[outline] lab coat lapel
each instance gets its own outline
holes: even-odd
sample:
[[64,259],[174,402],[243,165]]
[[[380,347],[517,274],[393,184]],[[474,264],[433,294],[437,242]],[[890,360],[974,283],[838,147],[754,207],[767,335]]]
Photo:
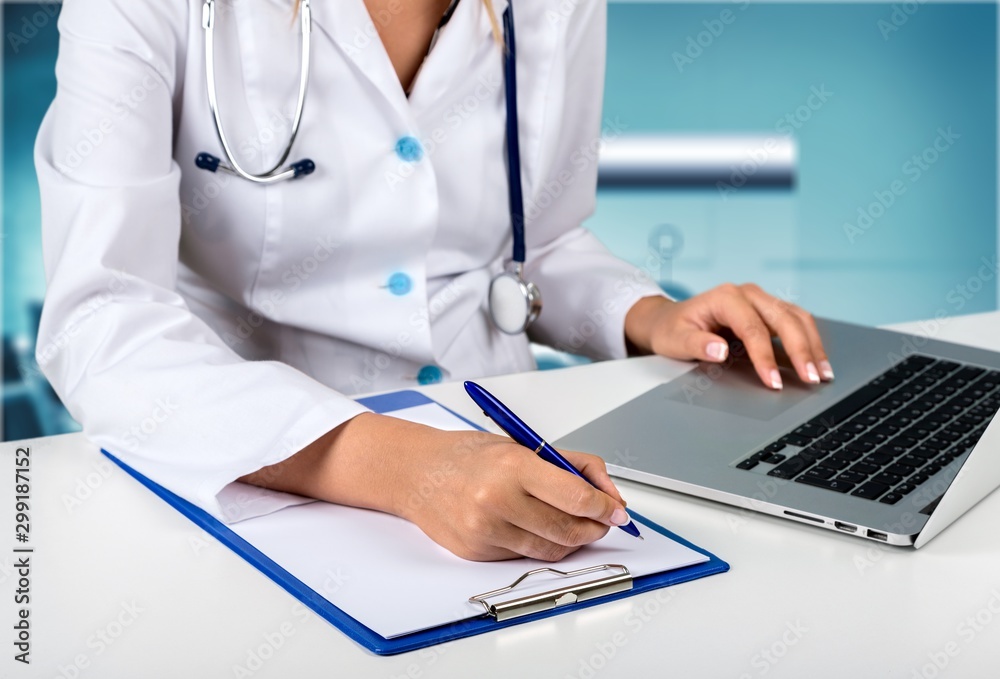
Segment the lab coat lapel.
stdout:
[[[502,58],[501,48],[493,43],[492,27],[487,10],[482,0],[461,0],[446,27],[442,30],[438,40],[424,62],[416,78],[408,101],[415,112],[431,106],[442,98],[454,80],[467,74],[469,65],[478,51],[486,45],[495,51],[498,64]],[[506,0],[493,2],[498,22],[502,22],[502,15],[507,6]]]
[[408,103],[394,68],[382,44],[374,22],[362,0],[312,0],[314,30],[326,35],[388,100],[397,110],[407,110]]

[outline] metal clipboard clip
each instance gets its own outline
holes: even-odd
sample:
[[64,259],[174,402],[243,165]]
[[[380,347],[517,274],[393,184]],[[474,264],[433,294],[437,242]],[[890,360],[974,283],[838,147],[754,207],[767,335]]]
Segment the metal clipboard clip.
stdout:
[[[626,566],[618,564],[605,564],[566,572],[548,567],[538,568],[522,575],[510,585],[499,589],[470,597],[468,602],[482,604],[487,614],[499,621],[511,619],[526,615],[621,592],[631,590],[633,585],[632,575]],[[621,571],[601,578],[493,604],[488,603],[487,599],[512,591],[527,578],[540,573],[551,573],[564,577],[574,577],[617,568]]]

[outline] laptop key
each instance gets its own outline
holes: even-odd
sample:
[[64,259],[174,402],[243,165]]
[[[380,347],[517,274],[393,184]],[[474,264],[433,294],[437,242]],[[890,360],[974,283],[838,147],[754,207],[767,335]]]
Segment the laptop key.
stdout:
[[931,435],[936,428],[928,428],[920,426],[913,426],[901,432],[897,442],[902,445],[907,445],[907,447],[911,447],[915,446],[917,442]]
[[891,413],[890,409],[878,403],[869,407],[860,414],[859,417],[868,417],[873,416],[880,419],[885,417]]
[[963,368],[956,373],[955,374],[956,377],[972,381],[986,373],[986,369],[970,366]]
[[822,461],[822,466],[839,471],[846,469],[850,465],[853,460],[845,459],[834,455]]
[[845,431],[857,435],[865,432],[868,427],[864,424],[855,420],[853,420],[839,427],[838,431]]
[[872,477],[872,481],[892,486],[899,484],[903,480],[902,476],[886,472],[882,472]]
[[956,441],[964,435],[964,432],[949,431],[947,428],[936,433],[935,437],[950,444]]
[[850,471],[854,471],[863,474],[868,477],[876,473],[880,470],[880,466],[863,461],[858,462],[852,467]]
[[759,463],[759,461],[752,458],[752,457],[744,460],[736,465],[737,469],[748,470],[755,468]]
[[864,453],[848,448],[844,448],[832,454],[831,458],[843,459],[852,462],[859,460],[863,457]]
[[832,451],[840,447],[843,443],[833,440],[831,437],[827,436],[814,442],[810,447],[825,451]]
[[909,454],[897,459],[896,463],[907,466],[915,470],[925,464],[927,460],[924,458],[913,454]]
[[818,465],[807,470],[802,476],[802,478],[823,479],[828,479],[835,475],[837,470],[824,466]]
[[973,415],[963,415],[955,421],[964,425],[969,425],[970,429],[977,427],[982,423],[985,418],[981,416]]
[[780,451],[786,447],[785,443],[779,441],[771,444],[767,446],[764,450],[764,452],[772,453],[776,453]]
[[796,482],[823,488],[837,492],[844,493],[854,488],[856,484],[847,480],[839,479],[823,479],[801,476],[795,479]]
[[827,427],[815,422],[809,422],[796,429],[793,433],[796,435],[811,439],[817,438],[823,435],[827,432]]
[[868,474],[863,474],[852,469],[843,472],[835,478],[855,485],[868,479]]
[[867,499],[876,499],[889,490],[889,486],[882,483],[871,481],[869,481],[852,492],[851,495]]
[[923,468],[923,472],[931,475],[935,474],[939,471],[947,464],[937,459],[935,459]]
[[903,437],[897,437],[889,441],[878,449],[880,451],[896,457],[906,454],[912,448],[916,445],[917,441]]
[[932,437],[922,442],[921,447],[930,449],[939,452],[945,449],[949,446],[950,442],[934,437]]
[[871,429],[869,433],[876,433],[884,435],[888,438],[897,435],[903,427],[899,425],[885,421],[884,421]]
[[877,445],[883,443],[891,437],[883,433],[870,430],[855,439],[854,442],[868,442]]
[[915,490],[917,486],[913,483],[908,482],[897,486],[893,491],[903,496],[904,496]]
[[811,440],[800,436],[794,434],[788,434],[781,438],[779,442],[786,444],[804,448],[808,446]]
[[891,462],[895,457],[889,453],[883,452],[880,450],[869,454],[864,458],[864,462],[879,467],[881,467]]
[[885,473],[895,475],[904,478],[908,476],[915,471],[914,467],[905,465],[899,462],[897,462],[885,468]]
[[761,462],[769,464],[778,464],[784,462],[787,456],[779,453],[771,453],[766,457],[761,460]]
[[818,449],[813,445],[799,453],[798,457],[809,463],[813,463],[822,459],[823,459],[829,455],[828,451]]
[[769,471],[768,475],[778,478],[790,479],[802,471],[812,463],[804,459],[800,456],[796,456],[790,458]]
[[873,414],[869,414],[869,410],[856,416],[852,421],[862,425],[866,428],[876,425],[881,419],[881,417]]
[[897,503],[903,496],[897,492],[893,491],[886,494],[879,498],[879,502],[892,505]]
[[819,422],[828,427],[832,427],[848,420],[852,416],[886,394],[888,390],[884,387],[874,386],[870,384],[862,387],[849,395],[813,419],[814,422]]

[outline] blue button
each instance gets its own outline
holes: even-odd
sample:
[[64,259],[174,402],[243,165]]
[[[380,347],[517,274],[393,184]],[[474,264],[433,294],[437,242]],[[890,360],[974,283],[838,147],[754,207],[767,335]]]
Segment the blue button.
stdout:
[[424,385],[435,384],[441,382],[443,377],[442,372],[437,366],[431,365],[426,365],[419,370],[417,378],[419,384]]
[[395,146],[395,152],[401,160],[408,162],[416,162],[421,160],[423,156],[423,149],[419,141],[415,138],[411,136],[404,136],[399,139]]
[[398,272],[393,274],[389,277],[387,286],[389,290],[393,295],[402,296],[408,294],[412,289],[412,279],[405,273]]

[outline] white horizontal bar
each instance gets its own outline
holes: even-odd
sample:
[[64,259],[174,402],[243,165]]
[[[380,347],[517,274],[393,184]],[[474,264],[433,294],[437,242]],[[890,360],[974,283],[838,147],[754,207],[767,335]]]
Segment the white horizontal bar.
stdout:
[[599,185],[603,187],[629,187],[716,186],[721,183],[737,188],[744,186],[793,186],[797,172],[797,143],[793,137],[782,135],[628,135],[606,140],[599,157]]

